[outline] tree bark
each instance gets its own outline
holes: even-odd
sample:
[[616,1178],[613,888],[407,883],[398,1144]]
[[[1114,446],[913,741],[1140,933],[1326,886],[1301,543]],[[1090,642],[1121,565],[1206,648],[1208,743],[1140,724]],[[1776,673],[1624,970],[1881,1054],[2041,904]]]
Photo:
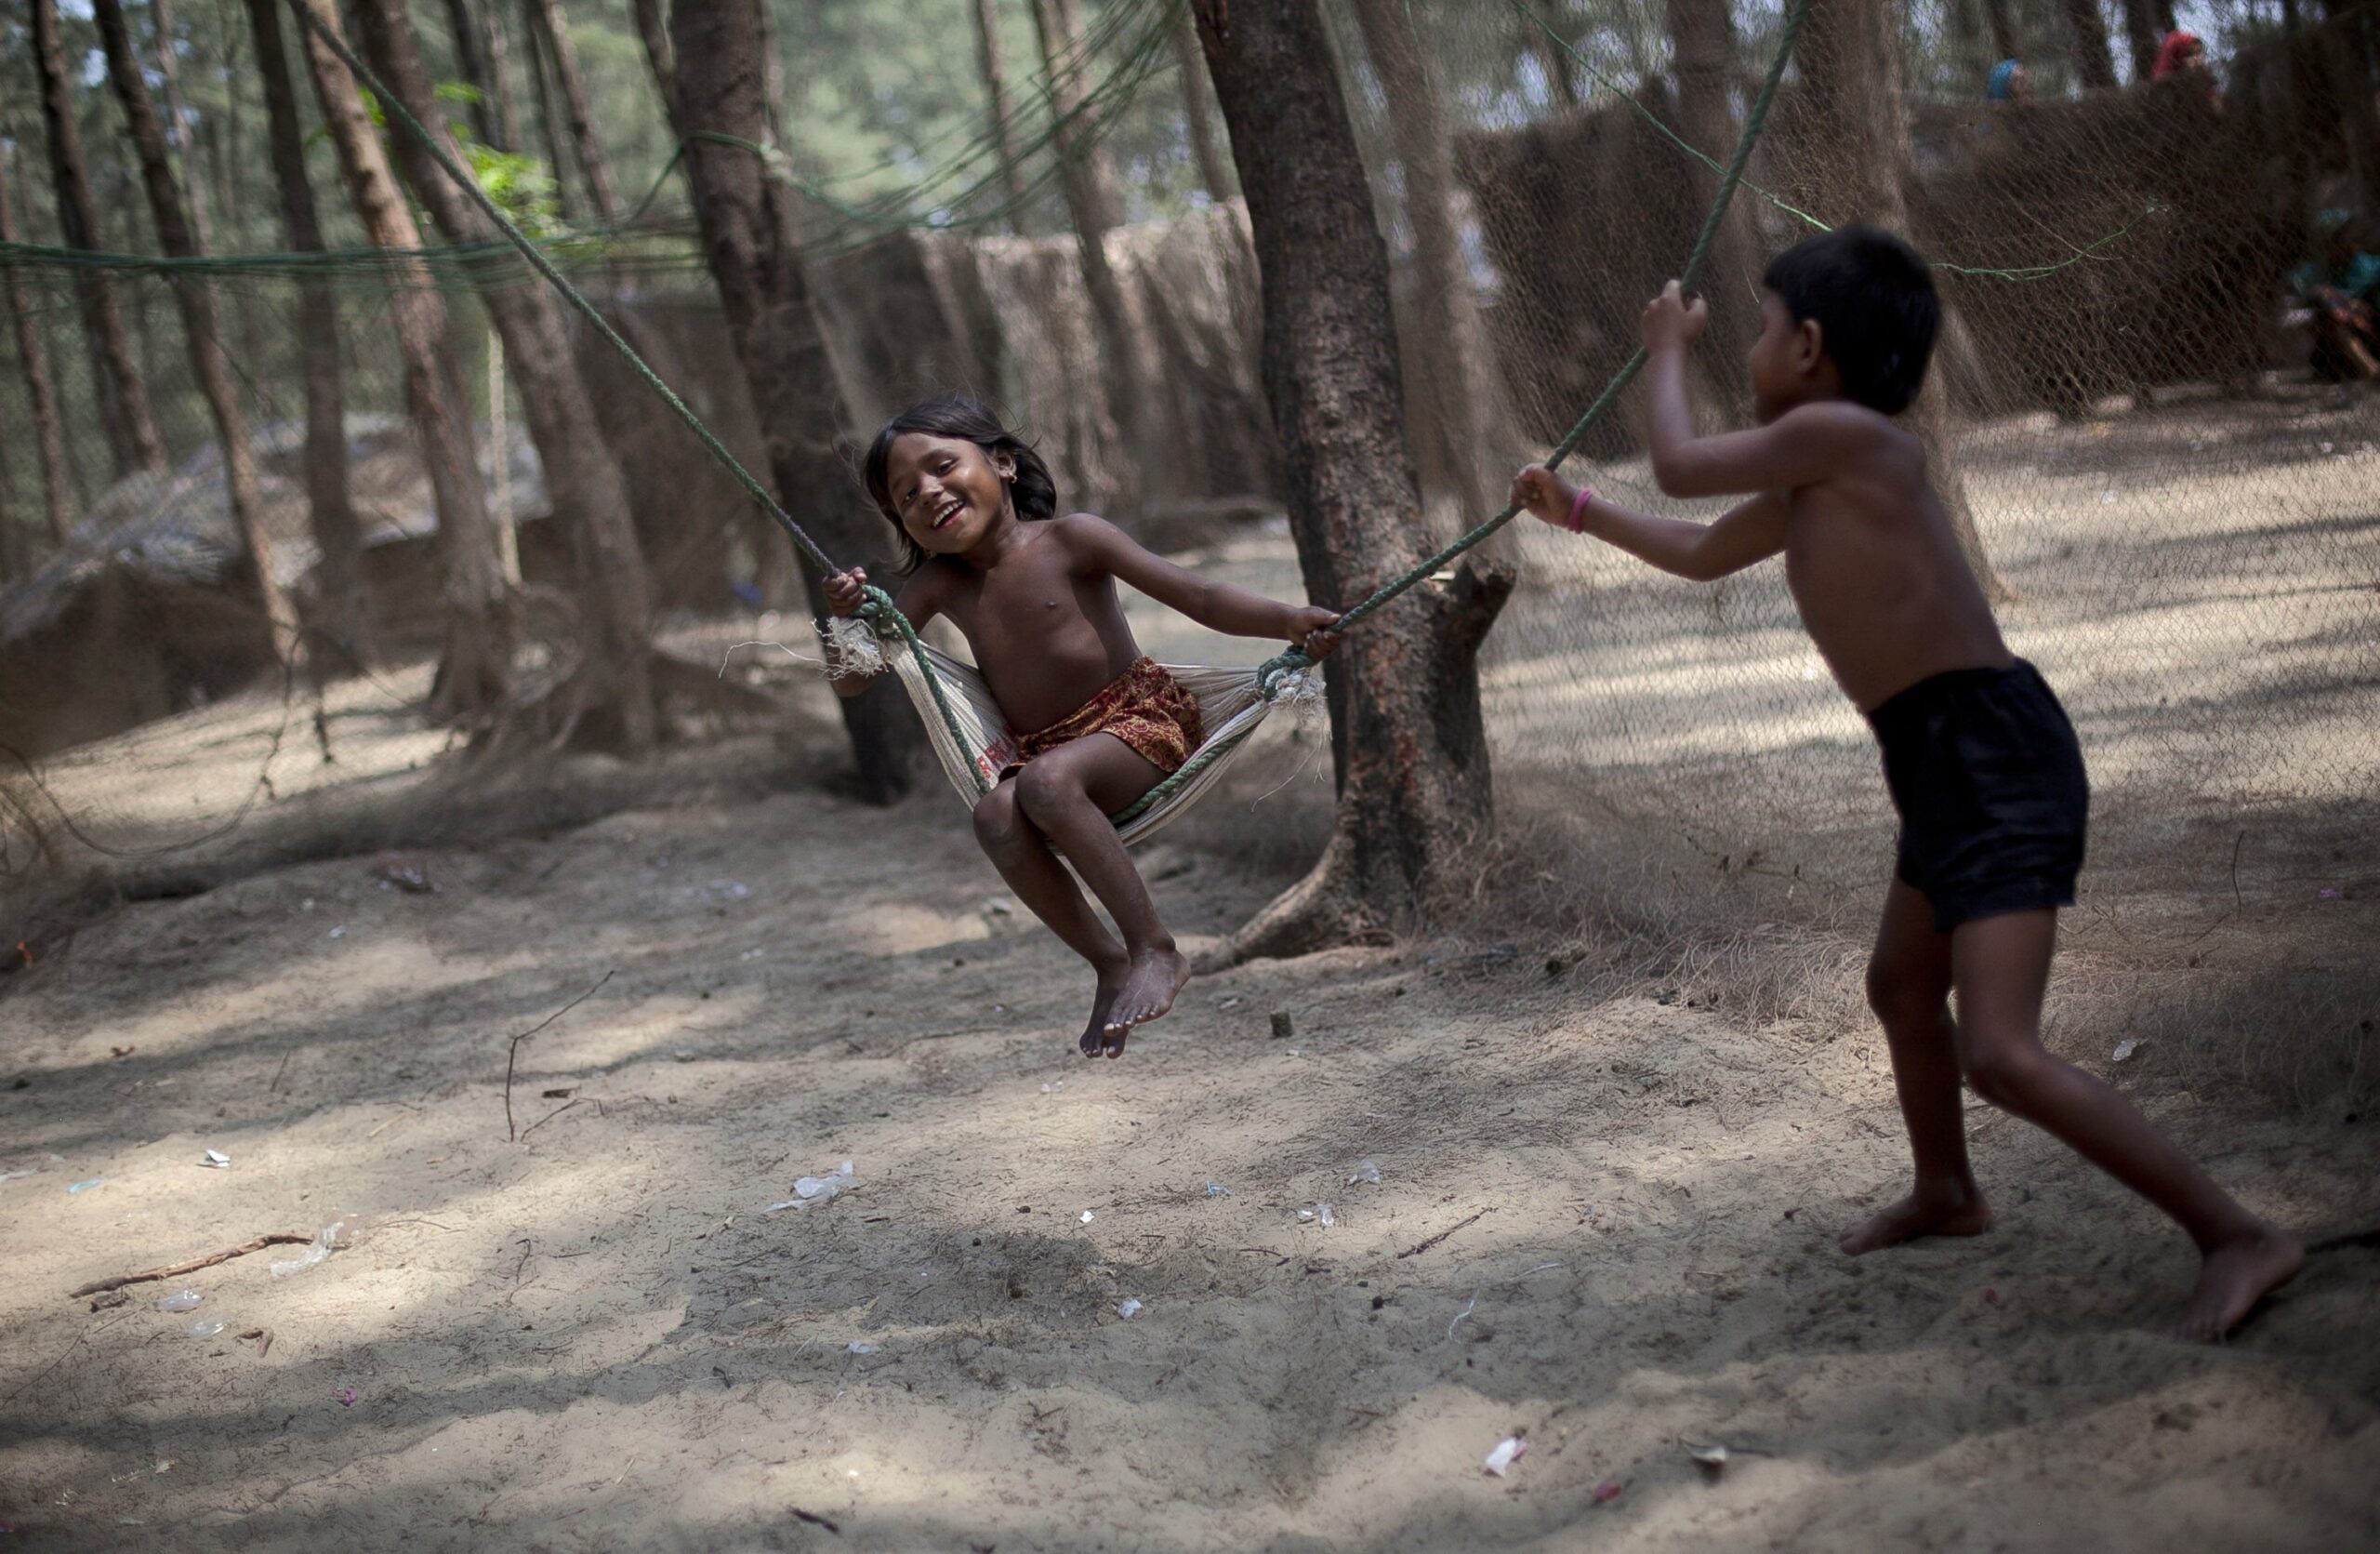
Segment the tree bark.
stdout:
[[575,222],[579,206],[574,188],[565,150],[566,134],[556,98],[549,47],[544,43],[543,0],[520,0],[526,69],[530,76],[546,155],[551,168],[558,213],[565,223]]
[[1486,374],[1480,319],[1455,219],[1451,139],[1442,110],[1439,90],[1405,0],[1358,0],[1354,9],[1366,49],[1388,102],[1392,141],[1403,176],[1405,215],[1413,238],[1415,298],[1408,322],[1428,394],[1431,429],[1439,444],[1436,460],[1466,517],[1476,523],[1502,506],[1507,472],[1491,465],[1496,388]]
[[[1263,379],[1285,459],[1291,526],[1309,598],[1345,606],[1419,559],[1427,538],[1403,428],[1387,256],[1370,211],[1364,170],[1316,0],[1286,0],[1265,6],[1196,0],[1198,27],[1247,202],[1260,264]],[[1233,956],[1290,954],[1380,930],[1456,885],[1468,850],[1491,830],[1493,806],[1474,655],[1513,587],[1511,573],[1463,560],[1447,583],[1423,583],[1354,631],[1332,663],[1333,713],[1344,756],[1333,836],[1313,872],[1233,936]]]
[[450,369],[453,353],[444,305],[423,262],[404,256],[420,247],[420,233],[392,176],[353,77],[315,29],[339,35],[336,0],[294,0],[310,19],[302,38],[309,70],[354,205],[372,246],[391,251],[389,308],[404,369],[405,395],[438,511],[444,640],[430,704],[437,716],[474,717],[491,711],[510,690],[517,628],[512,602],[503,588],[493,529],[480,480],[464,400]]
[[2156,0],[2122,0],[2122,10],[2132,77],[2135,82],[2145,82],[2150,79],[2162,37]]
[[[263,615],[274,657],[292,668],[300,663],[301,648],[294,605],[274,571],[272,541],[263,524],[263,505],[254,456],[224,353],[213,297],[203,279],[180,278],[173,287],[185,331],[192,367],[216,427],[231,516],[249,563],[249,585]],[[191,227],[119,0],[94,0],[93,13],[101,36],[111,75],[139,159],[158,242],[168,258],[196,258],[201,252]]]
[[[1912,154],[1894,7],[1885,0],[1811,0],[1796,60],[1803,84],[1804,132],[1810,145],[1830,148],[1820,164],[1828,180],[1805,195],[1840,221],[1863,221],[1906,234],[1909,225],[1904,183]],[[1990,597],[2004,601],[2013,592],[1990,564],[1951,446],[1945,356],[1960,348],[1962,325],[1944,296],[1935,372],[1911,411],[1911,427],[1924,446],[1935,488],[1971,568]]]
[[600,138],[596,131],[590,100],[560,0],[534,0],[535,15],[562,97],[571,139],[597,218],[607,224],[617,222],[621,209]]
[[[827,347],[796,246],[787,193],[746,150],[694,137],[707,132],[759,141],[766,125],[760,76],[759,0],[716,0],[673,6],[669,24],[675,57],[676,100],[705,249],[760,425],[766,431],[772,473],[779,498],[840,564],[866,564],[872,575],[889,582],[890,530],[857,499],[850,472],[836,452],[835,440],[849,425],[848,403]],[[886,804],[907,790],[926,749],[924,733],[892,676],[840,704],[856,759],[861,790],[871,801]],[[813,608],[825,614],[823,578],[805,575]]]
[[2013,0],[1982,0],[1985,18],[1996,61],[2003,59],[2021,59],[2023,51],[2019,35],[2015,23]]
[[[1556,112],[1579,106],[1583,100],[1577,65],[1568,49],[1528,17],[1515,18],[1523,32],[1522,45],[1536,56],[1546,79],[1550,100]],[[1569,19],[1567,5],[1557,0],[1544,8],[1558,32]]]
[[1062,189],[1076,232],[1080,266],[1101,355],[1107,399],[1122,438],[1121,457],[1107,460],[1119,487],[1111,495],[1119,505],[1130,507],[1138,500],[1137,466],[1152,453],[1144,412],[1144,399],[1127,302],[1105,253],[1105,233],[1120,220],[1112,168],[1100,143],[1076,117],[1085,104],[1084,73],[1086,46],[1077,0],[1031,0],[1056,124],[1053,136],[1060,161]]
[[979,70],[985,91],[988,126],[997,154],[1011,231],[1021,231],[1022,207],[1025,195],[1012,117],[1012,109],[1008,91],[998,37],[996,0],[971,0],[971,13],[974,23]]
[[497,117],[490,58],[488,29],[493,18],[488,10],[474,0],[446,0],[446,12],[455,50],[456,64],[463,79],[477,93],[477,100],[469,105],[469,117],[473,136],[483,144],[504,152],[515,149],[502,139],[503,130]]
[[[76,289],[103,424],[117,479],[140,471],[163,473],[168,464],[118,300],[106,277],[94,270],[78,279]],[[33,50],[42,81],[43,108],[60,230],[65,246],[93,251],[102,248],[96,206],[86,168],[60,31],[57,0],[32,0],[31,18]]]
[[674,126],[677,116],[675,102],[675,53],[668,33],[668,0],[634,0],[634,20],[662,99],[666,119]]
[[[298,347],[306,408],[306,437],[303,462],[312,532],[319,553],[321,629],[342,644],[354,666],[368,662],[372,653],[371,613],[362,579],[362,525],[353,505],[348,458],[337,303],[328,279],[310,274],[298,282]],[[267,115],[269,135],[284,237],[294,252],[319,253],[325,247],[305,162],[304,132],[281,25],[281,0],[245,0]],[[325,657],[310,656],[318,678],[324,678]]]
[[[567,725],[592,715],[598,737],[642,755],[656,743],[656,719],[650,667],[652,654],[650,590],[623,472],[602,430],[572,349],[561,304],[542,279],[480,284],[478,295],[497,330],[546,477],[552,518],[570,538],[581,618],[583,660],[555,711]],[[442,138],[432,86],[402,0],[353,0],[366,60],[401,103]],[[500,232],[410,132],[391,136],[396,160],[419,202],[450,245],[499,242]],[[459,159],[459,149],[445,139],[447,153]]]
[[[67,459],[54,379],[30,293],[19,270],[6,268],[6,296],[14,326],[20,370],[26,385],[44,493],[45,512],[52,540],[63,546],[71,527],[72,477]],[[20,242],[8,181],[13,171],[8,155],[0,153],[0,244]]]
[[188,205],[188,225],[200,251],[210,249],[212,226],[206,193],[206,179],[195,150],[190,127],[190,117],[181,96],[171,0],[150,0],[151,20],[165,104],[166,139],[174,159],[180,166]]
[[484,11],[489,86],[495,107],[495,126],[500,139],[493,142],[498,149],[519,155],[529,151],[512,83],[509,28],[503,7],[491,3]]
[[2097,0],[2059,0],[2059,7],[2068,27],[2073,51],[2073,60],[2079,82],[2085,89],[2110,88],[2117,85],[2108,29]]
[[[1217,133],[1211,98],[1212,90],[1192,16],[1185,7],[1177,13],[1170,30],[1188,136],[1202,184],[1211,200],[1218,202],[1230,198],[1234,191],[1228,153]],[[978,0],[979,8],[987,8],[990,0]]]
[[[1681,127],[1686,139],[1712,157],[1724,159],[1737,136],[1730,87],[1736,76],[1737,43],[1728,0],[1667,0],[1667,25],[1673,45]],[[1710,346],[1731,368],[1758,333],[1757,282],[1761,267],[1749,202],[1738,199],[1725,215],[1707,264],[1700,290],[1711,310],[1712,339]],[[1697,161],[1683,166],[1689,206],[1702,209],[1717,195],[1721,175]]]

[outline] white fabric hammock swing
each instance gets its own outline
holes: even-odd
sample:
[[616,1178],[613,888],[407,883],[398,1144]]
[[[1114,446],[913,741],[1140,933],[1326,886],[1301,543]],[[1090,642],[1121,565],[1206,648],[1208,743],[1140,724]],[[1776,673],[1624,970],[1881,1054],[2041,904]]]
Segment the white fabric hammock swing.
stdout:
[[[837,618],[826,626],[830,663],[835,672],[876,674],[891,668],[915,706],[945,776],[960,797],[972,805],[1017,755],[1018,742],[974,667],[920,641],[951,716],[946,720],[923,667],[903,644],[882,642],[864,621]],[[1292,670],[1279,678],[1272,699],[1264,697],[1255,668],[1170,664],[1163,665],[1200,706],[1203,739],[1177,777],[1159,787],[1154,803],[1125,812],[1116,828],[1127,846],[1146,840],[1211,790],[1269,711],[1279,706],[1318,707],[1324,687],[1319,669]]]

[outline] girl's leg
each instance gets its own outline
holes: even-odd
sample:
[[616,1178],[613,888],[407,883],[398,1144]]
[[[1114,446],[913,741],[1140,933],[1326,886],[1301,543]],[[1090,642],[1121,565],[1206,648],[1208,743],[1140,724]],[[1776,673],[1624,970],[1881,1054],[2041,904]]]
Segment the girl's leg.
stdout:
[[1958,1050],[1949,1003],[1951,985],[1951,938],[1935,930],[1931,906],[1922,893],[1897,877],[1891,883],[1867,975],[1868,1000],[1884,1028],[1899,1104],[1912,1149],[1915,1179],[1911,1193],[1841,1237],[1841,1250],[1855,1255],[1934,1234],[1974,1235],[1989,1227],[1991,1215],[1970,1172],[1965,1145]]
[[2265,1295],[2294,1276],[2303,1264],[2304,1251],[2294,1239],[2252,1215],[2223,1190],[2110,1086],[2047,1053],[2039,1043],[2040,1017],[2056,934],[2056,912],[2043,909],[1963,923],[1952,935],[1952,976],[1957,993],[1959,1056],[1969,1082],[1981,1096],[2043,1128],[2174,1218],[2196,1242],[2202,1258],[2202,1275],[2175,1333],[2206,1341],[2221,1337]]
[[1049,842],[1019,810],[1016,779],[1005,778],[973,806],[974,830],[980,844],[1019,899],[1069,948],[1092,964],[1098,981],[1093,1010],[1079,1043],[1086,1056],[1096,1056],[1104,1043],[1108,1016],[1128,977],[1130,963],[1124,948],[1088,904],[1075,880],[1051,848]]
[[1130,962],[1127,981],[1107,1016],[1103,1045],[1108,1056],[1120,1056],[1130,1028],[1164,1016],[1190,975],[1190,966],[1157,917],[1152,900],[1107,817],[1146,792],[1163,775],[1155,765],[1113,736],[1094,733],[1031,761],[1016,779],[1021,813],[1064,855],[1114,920]]

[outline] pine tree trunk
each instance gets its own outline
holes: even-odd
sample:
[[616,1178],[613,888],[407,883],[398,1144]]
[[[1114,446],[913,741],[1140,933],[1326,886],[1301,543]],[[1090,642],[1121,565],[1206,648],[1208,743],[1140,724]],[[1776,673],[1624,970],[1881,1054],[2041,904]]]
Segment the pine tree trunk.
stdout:
[[459,4],[486,4],[484,12],[489,83],[495,108],[495,126],[498,139],[491,143],[509,153],[524,155],[529,150],[512,82],[510,34],[504,8],[491,0],[459,0]]
[[[1887,0],[1812,0],[1797,54],[1809,143],[1830,149],[1821,164],[1828,182],[1805,194],[1837,220],[1870,222],[1904,234],[1910,229],[1904,182],[1912,154],[1894,9]],[[2004,601],[2012,591],[1990,565],[1950,443],[1949,370],[1942,357],[1958,347],[1961,326],[1946,296],[1935,371],[1910,413],[1910,427],[1924,446],[1931,480],[1971,567],[1989,597]]]
[[[454,355],[444,306],[423,262],[391,256],[388,307],[404,368],[405,395],[438,511],[444,640],[430,704],[436,715],[472,718],[493,710],[510,689],[517,627],[513,605],[502,584],[494,533],[479,475],[467,411],[449,366]],[[353,77],[318,32],[339,35],[335,0],[292,0],[305,14],[303,46],[324,119],[334,140],[353,205],[371,246],[407,254],[420,246],[420,233],[391,174]]]
[[[1737,44],[1728,0],[1667,0],[1667,27],[1673,43],[1680,128],[1688,141],[1715,158],[1724,159],[1737,137],[1730,88],[1736,73]],[[1725,362],[1732,379],[1741,353],[1748,349],[1760,329],[1756,285],[1761,268],[1748,200],[1733,202],[1716,235],[1700,287],[1712,314],[1711,339],[1702,349]],[[1718,193],[1720,175],[1697,161],[1681,166],[1688,206],[1705,208]]]
[[1393,146],[1403,173],[1404,209],[1413,237],[1415,298],[1407,324],[1429,399],[1428,418],[1439,444],[1436,461],[1468,521],[1475,523],[1501,507],[1509,473],[1492,463],[1498,392],[1484,371],[1485,340],[1455,219],[1451,138],[1442,109],[1439,90],[1405,0],[1357,0],[1355,9],[1365,47],[1388,102]]
[[[1316,0],[1286,0],[1263,6],[1197,0],[1197,23],[1247,202],[1260,264],[1263,377],[1287,469],[1290,522],[1309,597],[1343,607],[1421,558],[1426,537],[1401,417],[1387,257],[1369,208],[1367,180]],[[1456,884],[1468,850],[1492,829],[1492,799],[1474,655],[1513,587],[1511,574],[1464,561],[1448,583],[1423,583],[1354,631],[1329,667],[1344,764],[1333,837],[1315,870],[1233,937],[1234,955],[1291,954],[1380,930]]]
[[193,146],[190,116],[182,101],[171,0],[150,0],[151,20],[165,111],[165,138],[175,162],[178,163],[187,200],[187,217],[190,232],[201,252],[212,247],[212,229],[206,192],[207,181]]
[[[890,582],[891,531],[864,503],[834,445],[850,425],[847,401],[813,307],[810,284],[794,244],[787,192],[748,151],[695,137],[708,132],[759,141],[766,124],[760,75],[759,0],[674,5],[670,20],[678,111],[706,253],[760,424],[767,435],[772,474],[780,500],[840,565],[866,564],[873,577]],[[926,751],[923,731],[892,677],[883,676],[864,694],[841,703],[865,796],[888,803],[907,790]],[[825,614],[823,578],[805,576],[813,610]]]
[[1107,400],[1121,443],[1108,461],[1112,500],[1125,509],[1137,505],[1140,484],[1134,476],[1139,461],[1154,453],[1144,414],[1144,398],[1128,306],[1120,285],[1105,255],[1105,234],[1120,219],[1112,167],[1096,139],[1075,117],[1085,102],[1086,44],[1076,0],[1031,0],[1057,126],[1053,132],[1060,163],[1062,189],[1076,233],[1080,266],[1100,352]]
[[[29,400],[43,485],[46,518],[53,542],[64,545],[72,522],[72,478],[67,460],[55,383],[30,293],[19,270],[7,267],[5,294],[14,327],[19,365]],[[0,244],[20,242],[8,180],[14,171],[9,154],[0,152]]]
[[621,210],[601,140],[596,132],[590,100],[560,0],[534,0],[542,43],[549,53],[566,112],[570,136],[597,218],[606,224],[616,222]]
[[565,151],[566,136],[552,78],[551,51],[544,40],[543,0],[520,0],[525,61],[536,107],[541,138],[551,171],[558,212],[565,224],[576,221],[578,206]]
[[[249,564],[249,585],[263,615],[275,659],[291,668],[300,663],[301,646],[294,605],[274,570],[272,541],[263,524],[263,504],[253,452],[224,352],[213,296],[203,278],[181,278],[174,284],[193,375],[208,405],[217,432],[231,515]],[[110,73],[140,166],[159,246],[169,258],[195,258],[200,252],[168,160],[165,139],[118,0],[93,0],[93,13],[102,39]]]
[[[370,610],[362,578],[362,527],[353,505],[348,457],[337,303],[328,279],[310,275],[298,281],[298,347],[306,409],[304,470],[312,533],[319,551],[321,629],[345,647],[352,668],[369,662],[373,648]],[[281,24],[282,0],[245,0],[267,115],[269,136],[285,239],[294,252],[317,253],[325,246],[305,163],[304,133]],[[311,657],[318,678],[327,678],[328,660],[320,654]]]
[[[1185,7],[1176,14],[1170,31],[1188,136],[1202,184],[1210,199],[1219,203],[1231,197],[1234,190],[1228,153],[1215,125],[1211,88],[1193,19]],[[979,7],[987,6],[990,0],[978,0]]]
[[1994,53],[1994,63],[1999,60],[2022,58],[2023,49],[2014,17],[2014,0],[1982,0],[1986,22]]
[[[656,719],[650,668],[652,653],[650,589],[622,471],[602,431],[572,349],[561,303],[542,279],[484,285],[478,293],[499,336],[545,474],[551,513],[571,540],[583,638],[581,665],[556,711],[568,724],[591,715],[596,737],[641,755],[656,743]],[[352,0],[366,60],[401,103],[425,125],[438,126],[433,86],[401,0]],[[499,232],[409,131],[391,135],[396,163],[447,243],[460,245],[499,242]]]
[[478,100],[469,105],[469,116],[474,137],[482,143],[501,151],[516,150],[502,138],[504,128],[498,120],[488,29],[495,19],[480,0],[446,0],[446,9],[457,68],[465,83],[474,89]]
[[[1522,46],[1536,56],[1546,79],[1549,96],[1555,111],[1578,107],[1583,100],[1578,65],[1570,51],[1529,17],[1516,17],[1516,24],[1522,29]],[[1557,32],[1565,30],[1569,7],[1561,0],[1554,0],[1554,4],[1533,7],[1533,13],[1543,13]]]
[[668,27],[668,0],[633,0],[634,20],[663,101],[665,119],[674,126],[677,117],[675,102],[675,56]]
[[2122,0],[2122,11],[2133,81],[2145,82],[2151,78],[2154,64],[2162,41],[2156,0]]
[[2059,0],[2059,7],[2069,33],[2078,81],[2085,89],[2110,88],[2117,85],[2108,30],[2097,0]]
[[[105,275],[90,271],[78,280],[76,289],[102,420],[117,479],[140,471],[164,473],[167,460],[119,302]],[[57,0],[31,0],[32,38],[42,84],[43,107],[55,188],[58,219],[65,246],[88,250],[102,249],[95,203],[86,168],[60,30]]]
[[979,70],[985,92],[988,125],[998,158],[1010,230],[1020,231],[1025,195],[998,35],[995,0],[972,0],[971,10],[974,25]]

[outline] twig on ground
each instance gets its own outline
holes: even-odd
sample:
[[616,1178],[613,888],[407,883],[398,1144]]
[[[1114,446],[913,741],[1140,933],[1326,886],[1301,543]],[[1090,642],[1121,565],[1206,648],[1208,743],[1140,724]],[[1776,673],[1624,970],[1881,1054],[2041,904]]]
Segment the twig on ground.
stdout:
[[119,1275],[89,1282],[68,1293],[71,1298],[81,1298],[136,1283],[175,1278],[278,1244],[311,1244],[317,1239],[312,1233],[281,1232],[261,1235],[248,1242],[202,1257],[144,1271]]
[[1480,1219],[1491,1211],[1483,1209],[1413,1246],[1395,1255],[1398,1261],[1423,1253],[1444,1241],[1461,1229]]
[[549,1027],[598,990],[617,973],[615,968],[607,971],[598,982],[535,1027],[512,1038],[509,1050],[503,1099],[508,1126],[508,1142],[516,1142],[519,1136],[515,1127],[510,1100],[520,1044]]
[[260,1361],[268,1355],[273,1341],[273,1331],[269,1327],[260,1327],[248,1330],[239,1335],[240,1339],[252,1341],[260,1340],[260,1346],[258,1356]]
[[17,1398],[46,1378],[94,1335],[129,1319],[128,1314],[80,1335],[48,1365],[22,1383],[4,1399],[0,1399],[0,1404],[13,1403]]
[[1471,1316],[1475,1308],[1480,1292],[1476,1292],[1466,1305],[1448,1324],[1446,1336],[1448,1341],[1452,1340],[1456,1328],[1461,1322]]
[[280,1083],[295,1050],[294,1046],[285,1052],[281,1063],[276,1069],[274,1077],[268,1086],[268,1095],[276,1093]]
[[415,1114],[416,1109],[404,1108],[377,1126],[366,1135],[367,1139],[376,1138],[379,1134],[408,1114]]
[[840,1529],[836,1521],[817,1513],[812,1512],[799,1507],[792,1507],[792,1511],[796,1518],[803,1522],[822,1527],[831,1534],[840,1534]]
[[520,1137],[524,1138],[552,1118],[581,1104],[579,1100],[573,1099],[550,1110],[529,1127],[521,1131]]

